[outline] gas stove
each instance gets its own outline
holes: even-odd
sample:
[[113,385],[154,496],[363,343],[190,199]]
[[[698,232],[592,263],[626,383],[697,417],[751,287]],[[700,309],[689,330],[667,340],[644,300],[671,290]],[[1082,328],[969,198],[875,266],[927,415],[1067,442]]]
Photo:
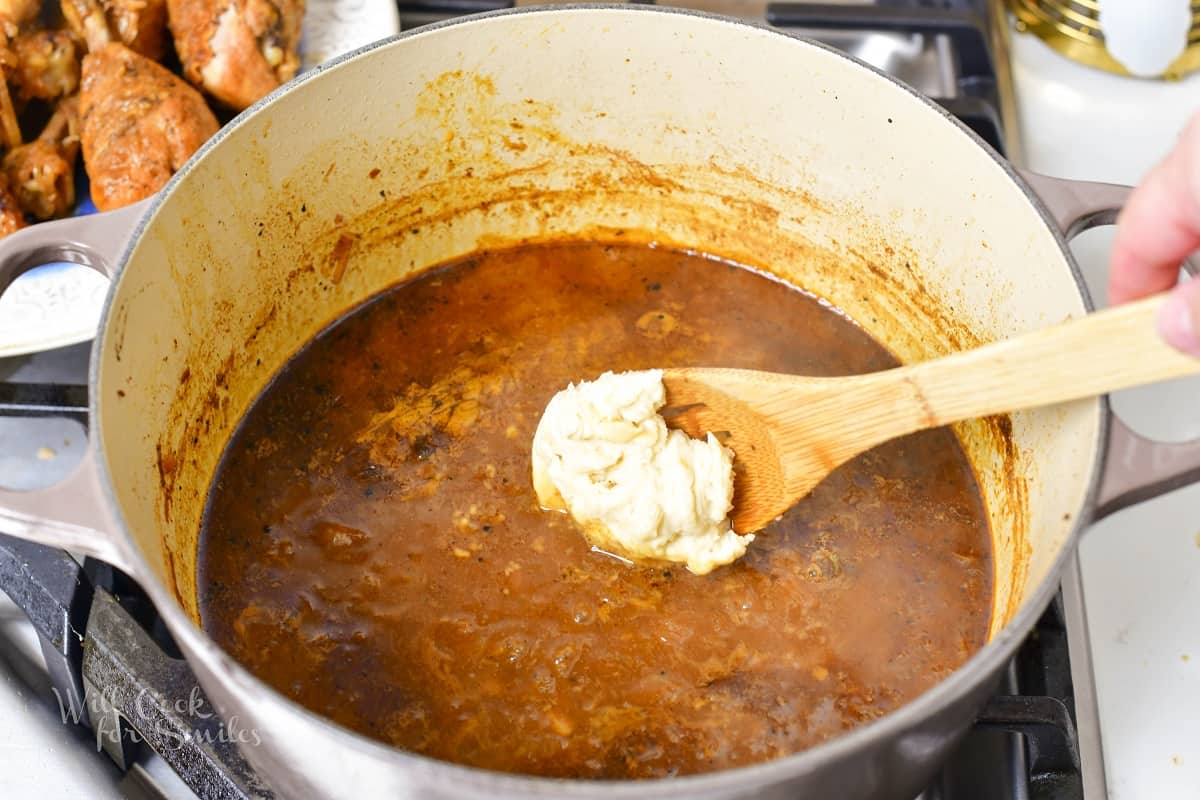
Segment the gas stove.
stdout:
[[[99,562],[0,537],[0,588],[12,602],[0,602],[0,713],[8,723],[0,739],[0,793],[4,796],[226,798],[273,796],[237,752],[237,741],[247,733],[219,721],[141,591],[127,577]],[[1060,593],[1009,667],[1006,679],[958,750],[920,800],[1039,798],[1097,800],[1108,796],[1080,564],[1075,559],[1066,570]],[[674,4],[755,20],[824,41],[901,78],[954,113],[996,149],[1023,164],[1026,149],[1009,58],[1009,26],[997,3],[984,0],[919,0],[868,5],[759,2],[755,0],[686,0]],[[49,484],[68,472],[86,442],[86,344],[0,362],[0,484],[20,488]],[[399,3],[399,26],[405,30],[448,17],[512,6],[515,0],[435,0]]]

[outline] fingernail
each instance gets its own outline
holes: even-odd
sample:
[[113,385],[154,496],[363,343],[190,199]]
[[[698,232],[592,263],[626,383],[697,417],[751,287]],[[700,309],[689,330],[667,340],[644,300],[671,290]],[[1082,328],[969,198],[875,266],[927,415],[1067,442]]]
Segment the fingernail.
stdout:
[[1172,346],[1184,352],[1200,357],[1200,281],[1193,281],[1175,291],[1163,306],[1159,316],[1159,334]]

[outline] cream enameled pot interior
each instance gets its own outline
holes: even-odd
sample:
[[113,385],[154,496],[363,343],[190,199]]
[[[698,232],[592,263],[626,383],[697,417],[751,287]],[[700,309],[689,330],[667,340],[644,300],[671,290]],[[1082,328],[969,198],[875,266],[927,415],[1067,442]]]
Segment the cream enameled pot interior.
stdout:
[[[99,432],[125,521],[145,556],[194,619],[197,527],[212,472],[238,419],[271,376],[315,332],[376,292],[428,266],[478,250],[542,237],[652,241],[693,248],[774,272],[839,307],[909,362],[1082,315],[1083,302],[1055,236],[1003,166],[931,106],[889,81],[818,46],[745,25],[692,15],[593,9],[515,14],[428,30],[331,67],[239,122],[176,183],[147,225],[115,290],[102,339],[98,389]],[[1083,503],[1096,453],[1100,405],[1093,401],[1013,416],[959,427],[981,479],[994,529],[997,567],[993,636],[1048,573]]]

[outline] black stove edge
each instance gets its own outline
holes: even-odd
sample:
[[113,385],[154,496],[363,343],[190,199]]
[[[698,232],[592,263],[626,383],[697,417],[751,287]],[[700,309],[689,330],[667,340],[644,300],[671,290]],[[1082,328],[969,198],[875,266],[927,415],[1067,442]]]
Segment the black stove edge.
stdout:
[[86,385],[0,382],[0,416],[11,417],[64,417],[77,420],[86,426],[88,419],[88,390]]
[[83,726],[89,724],[85,705],[82,666],[84,631],[93,599],[93,586],[77,561],[63,551],[27,542],[0,533],[0,587],[27,616],[37,633],[52,688],[62,709],[64,719]]
[[99,740],[113,754],[109,745],[146,744],[165,760],[191,790],[206,800],[268,800],[275,795],[257,776],[238,750],[238,745],[256,746],[256,732],[238,726],[236,720],[223,721],[216,713],[185,661],[168,657],[115,598],[103,589],[96,589],[84,650],[83,673],[89,707]]
[[976,724],[985,727],[992,727],[1024,734],[1027,743],[1030,769],[1036,775],[1054,773],[1070,773],[1080,769],[1080,758],[1074,721],[1065,702],[1055,697],[999,694],[992,697],[978,715]]
[[[52,690],[65,723],[91,728],[98,742],[121,770],[130,768],[141,745],[148,745],[166,761],[192,791],[205,800],[244,800],[273,797],[238,752],[236,742],[250,734],[221,722],[184,661],[169,654],[174,644],[155,637],[104,586],[114,580],[107,566],[94,563],[85,568],[66,552],[0,535],[0,587],[27,616],[38,636]],[[135,613],[141,606],[137,597],[130,597]]]

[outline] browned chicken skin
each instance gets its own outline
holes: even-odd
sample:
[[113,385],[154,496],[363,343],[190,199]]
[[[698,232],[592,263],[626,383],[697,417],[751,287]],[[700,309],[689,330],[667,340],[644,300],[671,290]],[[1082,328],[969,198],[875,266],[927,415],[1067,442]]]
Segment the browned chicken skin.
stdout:
[[[39,221],[61,216],[74,207],[74,153],[63,149],[56,143],[39,139],[15,149],[6,154],[2,163],[2,167],[19,207]],[[76,142],[75,151],[79,148]]]
[[160,60],[167,53],[167,15],[166,0],[61,0],[62,13],[69,26],[87,41],[89,50],[96,50],[109,41],[120,41],[134,51],[153,60]]
[[15,24],[27,22],[37,15],[41,8],[41,0],[0,0],[0,15],[6,18]]
[[74,176],[75,163],[80,144],[79,133],[78,99],[73,97],[60,103],[51,119],[37,140],[15,148],[5,155],[0,166],[21,209],[38,220],[44,220],[64,215],[73,209],[75,203]]
[[18,26],[8,17],[0,13],[0,144],[7,150],[22,144],[23,140],[16,109],[8,85],[9,76],[17,67],[17,58],[11,44],[18,34]]
[[0,173],[0,238],[26,226],[26,221],[17,201],[9,188],[7,179]]
[[20,33],[12,42],[11,49],[15,59],[9,78],[12,87],[22,100],[39,99],[51,101],[74,94],[79,85],[82,50],[74,36],[66,30],[43,30]]
[[305,6],[304,0],[168,0],[169,22],[185,77],[226,105],[237,110],[244,109],[294,76],[299,65],[298,49]]
[[[75,203],[75,164],[80,150],[91,182],[92,199],[99,210],[108,210],[138,201],[158,191],[194,152],[220,128],[217,119],[196,87],[230,108],[242,110],[294,76],[299,66],[298,51],[306,0],[58,0],[67,29],[41,31],[36,20],[42,0],[0,0],[0,237],[29,223],[70,213]],[[48,105],[55,113],[39,138],[25,144],[19,117],[31,110],[27,125]],[[168,36],[173,36],[183,79],[157,63],[168,53]]]
[[135,202],[156,192],[218,128],[218,122],[197,91],[162,66],[114,42],[84,57],[81,97],[82,141],[85,164],[91,181],[91,195],[98,210],[108,210]]

